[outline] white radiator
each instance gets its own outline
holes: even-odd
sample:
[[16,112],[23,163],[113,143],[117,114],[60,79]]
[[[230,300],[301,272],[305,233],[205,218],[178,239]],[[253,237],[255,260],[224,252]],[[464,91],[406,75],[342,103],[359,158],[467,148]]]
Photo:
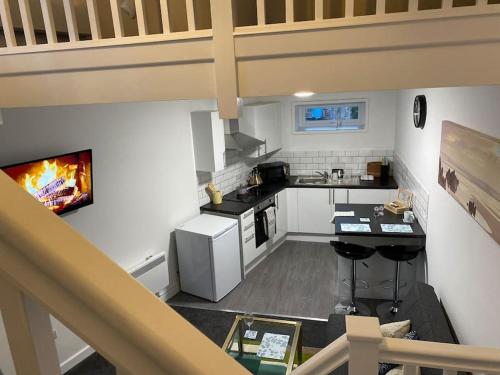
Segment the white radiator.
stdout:
[[165,251],[160,253],[156,254],[149,257],[143,262],[129,269],[128,272],[149,290],[158,295],[166,288],[169,282],[168,268],[166,260]]

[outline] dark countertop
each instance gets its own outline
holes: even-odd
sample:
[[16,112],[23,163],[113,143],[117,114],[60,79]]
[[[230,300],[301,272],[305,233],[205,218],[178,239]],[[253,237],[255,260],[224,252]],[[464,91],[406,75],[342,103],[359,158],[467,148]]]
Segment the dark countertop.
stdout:
[[260,196],[256,202],[252,203],[247,203],[224,200],[224,197],[222,203],[218,205],[211,203],[206,204],[200,207],[200,211],[214,212],[231,215],[238,216],[270,197],[287,188],[324,188],[328,189],[332,188],[341,189],[397,189],[398,186],[393,177],[389,177],[387,183],[382,184],[379,178],[377,178],[373,181],[360,181],[360,184],[354,185],[342,184],[344,185],[308,184],[298,184],[297,180],[300,176],[290,176],[290,179],[286,183],[269,185],[266,186],[266,192]]
[[[412,226],[413,233],[390,233],[382,231],[380,224],[407,224],[403,222],[403,215],[397,215],[384,209],[384,216],[376,218],[374,216],[374,207],[381,205],[365,204],[335,204],[335,211],[354,211],[355,216],[351,217],[335,217],[335,234],[339,236],[357,236],[380,237],[416,238],[424,238],[427,236],[416,219],[414,223],[408,225]],[[360,217],[370,218],[370,223],[371,232],[343,232],[341,229],[341,223],[353,223],[360,224]]]

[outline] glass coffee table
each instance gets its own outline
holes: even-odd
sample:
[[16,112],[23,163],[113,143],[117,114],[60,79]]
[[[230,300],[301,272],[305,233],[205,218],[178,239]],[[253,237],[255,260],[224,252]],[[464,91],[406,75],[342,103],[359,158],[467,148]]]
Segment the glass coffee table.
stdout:
[[297,366],[301,364],[302,360],[302,343],[301,322],[265,318],[257,317],[253,317],[250,330],[247,325],[249,320],[247,316],[237,315],[223,346],[224,350],[254,375],[288,375]]

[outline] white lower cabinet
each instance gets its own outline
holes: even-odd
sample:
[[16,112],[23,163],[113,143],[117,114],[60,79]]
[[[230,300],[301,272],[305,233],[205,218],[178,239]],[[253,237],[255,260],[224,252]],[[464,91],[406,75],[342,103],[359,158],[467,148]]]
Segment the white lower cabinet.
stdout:
[[287,206],[287,223],[288,225],[287,232],[291,232],[294,233],[299,232],[299,228],[298,221],[299,217],[298,204],[298,194],[299,188],[287,188],[286,198]]
[[397,194],[397,190],[387,189],[348,189],[348,203],[353,204],[382,204],[395,199]]
[[278,242],[285,236],[288,231],[288,214],[287,189],[284,189],[275,195],[276,215],[276,234],[274,238],[274,242]]
[[298,232],[314,234],[333,234],[333,226],[330,221],[333,213],[334,195],[334,189],[322,188],[301,188],[298,192]]

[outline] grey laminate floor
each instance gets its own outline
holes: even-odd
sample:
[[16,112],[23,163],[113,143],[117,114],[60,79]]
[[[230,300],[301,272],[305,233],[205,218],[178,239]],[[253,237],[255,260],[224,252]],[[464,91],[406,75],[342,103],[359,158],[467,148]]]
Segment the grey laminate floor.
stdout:
[[337,269],[337,256],[328,243],[317,243],[286,241],[275,251],[250,272],[242,283],[219,302],[215,303],[181,292],[167,302],[172,305],[203,308],[207,309],[226,310],[267,314],[327,319],[329,315],[334,312],[334,296],[336,291]]

